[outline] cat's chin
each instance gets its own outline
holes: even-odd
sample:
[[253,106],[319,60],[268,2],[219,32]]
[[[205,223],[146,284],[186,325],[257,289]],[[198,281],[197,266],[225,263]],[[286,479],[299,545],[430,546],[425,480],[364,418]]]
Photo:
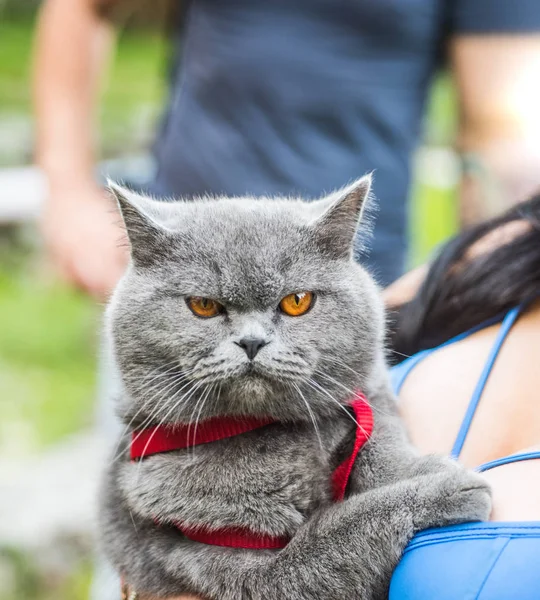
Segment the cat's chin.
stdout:
[[256,372],[253,370],[245,370],[247,371],[238,377],[236,377],[232,385],[236,393],[241,396],[258,398],[261,397],[265,397],[272,392],[275,385],[271,380],[261,374]]
[[275,396],[276,390],[279,386],[279,382],[274,379],[257,372],[252,369],[248,369],[242,374],[236,377],[230,382],[229,389],[232,398],[245,409],[253,409],[258,412],[261,408]]

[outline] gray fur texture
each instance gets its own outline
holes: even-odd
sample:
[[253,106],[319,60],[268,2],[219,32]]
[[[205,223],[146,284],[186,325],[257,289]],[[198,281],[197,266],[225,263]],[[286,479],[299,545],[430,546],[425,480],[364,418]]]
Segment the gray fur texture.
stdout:
[[[164,597],[190,592],[212,600],[373,600],[385,598],[391,574],[410,538],[420,529],[488,518],[491,494],[482,479],[444,458],[419,456],[408,443],[396,411],[385,362],[383,305],[375,282],[352,258],[352,244],[370,188],[369,176],[332,195],[309,204],[298,199],[211,198],[161,203],[113,185],[130,241],[133,259],[109,306],[107,324],[125,388],[117,410],[127,426],[118,455],[108,470],[102,496],[101,529],[103,547],[119,572],[136,590]],[[225,415],[272,416],[278,423],[228,439],[146,458],[138,463],[129,462],[128,441],[132,430],[160,423],[191,423],[194,429],[205,419]],[[346,406],[356,388],[364,391],[374,409],[374,433],[357,458],[344,502],[334,503],[331,497],[331,472],[351,450],[355,426]],[[210,528],[241,526],[255,532],[293,537],[287,547],[280,551],[231,549],[191,542],[172,525],[173,521]],[[308,291],[316,295],[310,311],[292,318],[279,310],[280,300],[289,294]],[[195,317],[185,301],[192,296],[215,298],[226,310],[213,318]],[[237,343],[246,337],[266,342],[253,359]]]

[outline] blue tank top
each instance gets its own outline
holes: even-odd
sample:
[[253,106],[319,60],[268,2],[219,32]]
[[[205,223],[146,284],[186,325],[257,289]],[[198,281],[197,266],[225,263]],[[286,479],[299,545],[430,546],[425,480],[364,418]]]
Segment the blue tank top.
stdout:
[[[427,530],[416,535],[407,547],[391,581],[389,600],[540,600],[540,521],[527,522],[478,522]],[[506,314],[473,394],[459,431],[451,453],[452,458],[458,459],[487,381],[503,343],[523,308],[518,306]],[[418,353],[392,369],[392,377],[394,388],[397,394],[411,370],[424,358],[439,348],[456,342],[485,327],[501,320],[496,318],[435,348]],[[495,460],[478,467],[477,471],[483,471],[506,464],[524,460],[540,459],[540,452],[523,452]]]

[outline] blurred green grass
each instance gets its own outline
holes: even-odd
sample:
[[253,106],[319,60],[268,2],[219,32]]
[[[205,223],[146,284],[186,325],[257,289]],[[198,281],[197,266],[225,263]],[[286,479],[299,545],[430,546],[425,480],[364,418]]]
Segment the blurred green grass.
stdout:
[[[25,427],[37,446],[51,443],[91,422],[94,386],[97,310],[87,298],[41,276],[31,256],[19,261],[5,260],[0,256],[0,382],[2,399],[16,398],[16,402],[6,402],[0,432],[0,451],[10,433],[5,429]],[[120,36],[117,51],[109,75],[102,110],[102,146],[105,155],[136,150],[149,135],[159,111],[164,88],[164,78],[160,75],[164,68],[165,46],[161,37],[154,31],[127,32]],[[0,122],[21,115],[30,120],[31,110],[30,82],[32,47],[32,23],[25,21],[0,21]],[[18,252],[4,243],[0,250],[8,260],[7,252]]]
[[91,406],[94,394],[94,372],[96,331],[99,320],[96,308],[89,300],[61,285],[46,281],[26,265],[24,269],[0,267],[0,384],[3,408],[0,435],[4,452],[26,453],[54,442],[66,435],[90,425],[92,418]]
[[31,51],[31,42],[30,29],[26,23],[12,23],[8,21],[0,21],[0,55],[1,59],[0,76],[0,111],[18,111],[27,113],[29,111],[30,101],[28,86],[30,67],[29,59]]
[[[157,32],[142,30],[137,32],[125,31],[119,36],[116,54],[107,79],[101,113],[102,146],[103,154],[108,156],[123,151],[131,151],[148,142],[148,137],[159,114],[165,87],[165,79],[162,75],[166,68],[167,46],[162,36]],[[30,80],[32,68],[33,42],[33,23],[26,20],[10,21],[0,19],[0,120],[13,120],[18,117],[30,119],[32,105]]]
[[0,565],[10,565],[10,578],[14,578],[17,583],[14,590],[3,592],[0,580],[0,600],[88,600],[92,577],[92,571],[93,567],[91,559],[82,560],[76,569],[60,579],[56,577],[44,578],[35,567],[28,560],[24,554],[14,549],[0,549]]

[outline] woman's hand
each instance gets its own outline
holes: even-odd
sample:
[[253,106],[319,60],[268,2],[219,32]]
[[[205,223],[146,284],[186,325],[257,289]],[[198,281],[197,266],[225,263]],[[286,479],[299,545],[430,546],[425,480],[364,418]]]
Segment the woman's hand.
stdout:
[[114,203],[95,184],[51,186],[42,219],[42,229],[46,245],[54,265],[62,277],[70,283],[86,291],[99,300],[105,300],[123,273],[127,263],[128,257],[120,215],[116,212]]

